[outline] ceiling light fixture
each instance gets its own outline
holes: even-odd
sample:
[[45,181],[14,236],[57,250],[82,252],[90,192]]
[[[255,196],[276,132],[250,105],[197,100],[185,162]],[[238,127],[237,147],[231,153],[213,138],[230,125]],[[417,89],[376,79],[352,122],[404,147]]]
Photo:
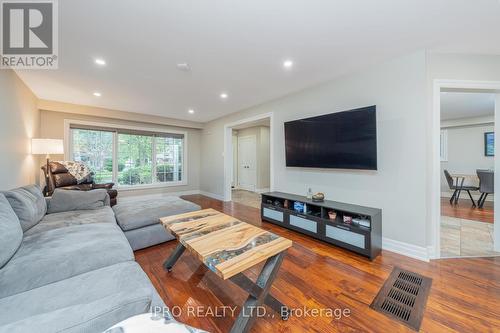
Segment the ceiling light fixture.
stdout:
[[227,99],[228,98],[228,94],[226,93],[221,93],[220,96],[221,99]]
[[102,94],[99,92],[94,92],[93,95],[97,97],[101,97]]
[[176,66],[178,70],[186,72],[190,71],[190,65],[187,63],[178,63]]
[[189,109],[188,112],[188,113],[193,114],[194,114],[195,111],[193,109]]
[[96,58],[95,61],[96,64],[101,66],[105,66],[106,65],[106,61],[105,60],[100,58]]
[[289,69],[292,68],[294,63],[293,62],[292,60],[286,60],[283,62],[283,66],[285,69]]

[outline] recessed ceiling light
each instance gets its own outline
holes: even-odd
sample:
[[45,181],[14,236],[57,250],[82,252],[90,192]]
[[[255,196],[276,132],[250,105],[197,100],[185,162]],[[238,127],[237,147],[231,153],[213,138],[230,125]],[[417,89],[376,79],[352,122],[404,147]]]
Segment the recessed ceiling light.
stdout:
[[106,61],[104,59],[100,58],[96,58],[95,61],[96,64],[101,66],[105,66],[106,65]]
[[221,93],[220,96],[221,99],[227,99],[228,98],[228,94],[226,93]]
[[178,70],[186,72],[190,71],[190,65],[187,63],[179,63],[176,65],[177,69],[180,69]]
[[195,111],[193,109],[189,109],[188,112],[188,113],[193,114],[194,114]]
[[287,69],[292,68],[293,66],[293,61],[291,60],[285,60],[283,63],[283,67]]
[[93,95],[97,97],[101,97],[102,94],[99,92],[94,92]]

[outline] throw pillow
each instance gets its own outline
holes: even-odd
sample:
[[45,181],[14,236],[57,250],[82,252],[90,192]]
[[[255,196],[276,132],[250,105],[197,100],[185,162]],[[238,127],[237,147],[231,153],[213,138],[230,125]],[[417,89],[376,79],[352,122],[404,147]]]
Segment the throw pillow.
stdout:
[[5,196],[0,193],[0,268],[4,266],[12,257],[16,252],[22,242],[23,232],[18,218]]
[[90,210],[95,209],[109,205],[109,197],[105,189],[99,189],[87,191],[56,189],[53,194],[49,202],[48,210],[48,214],[68,211],[81,210]]
[[3,192],[13,209],[19,219],[23,231],[26,231],[35,225],[43,218],[47,211],[46,201],[40,187],[37,185],[27,185],[29,186],[22,187],[8,191]]

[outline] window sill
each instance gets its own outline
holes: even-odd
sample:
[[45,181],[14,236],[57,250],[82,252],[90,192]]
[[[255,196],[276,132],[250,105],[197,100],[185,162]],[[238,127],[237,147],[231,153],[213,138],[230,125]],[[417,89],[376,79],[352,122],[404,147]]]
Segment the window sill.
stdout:
[[131,185],[117,185],[116,187],[118,191],[130,191],[137,190],[152,189],[163,188],[179,186],[184,186],[188,185],[186,181],[179,181],[177,182],[159,183],[153,184]]

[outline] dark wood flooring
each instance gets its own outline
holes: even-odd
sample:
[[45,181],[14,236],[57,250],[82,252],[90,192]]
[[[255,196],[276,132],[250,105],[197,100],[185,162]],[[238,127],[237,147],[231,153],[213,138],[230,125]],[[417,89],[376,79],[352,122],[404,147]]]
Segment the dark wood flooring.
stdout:
[[472,207],[471,199],[459,199],[458,205],[451,205],[449,202],[449,198],[441,198],[441,215],[446,216],[465,219],[482,222],[490,223],[494,223],[494,215],[493,202],[486,201],[483,208]]
[[[372,261],[350,252],[260,220],[260,213],[258,209],[234,203],[226,203],[199,195],[192,195],[183,197],[206,208],[213,208],[293,240],[295,244],[288,251],[278,276],[271,290],[272,294],[292,308],[322,309],[350,309],[350,316],[337,319],[330,317],[291,317],[287,322],[275,317],[257,318],[251,332],[412,332],[409,328],[369,308],[370,304],[394,267],[398,266],[432,278],[433,282],[421,328],[421,332],[500,332],[500,258],[446,259],[424,262],[386,251]],[[183,311],[178,320],[211,332],[228,332],[234,320],[230,313],[224,316],[221,310],[216,315],[198,316],[188,312],[188,307],[197,307],[205,312],[210,307],[241,306],[248,295],[229,281],[223,281],[201,264],[198,259],[186,251],[170,274],[163,270],[162,263],[175,248],[176,242],[172,241],[136,252],[136,259],[150,278],[166,304],[171,307],[176,306]],[[254,280],[262,265],[249,269],[247,275]]]

